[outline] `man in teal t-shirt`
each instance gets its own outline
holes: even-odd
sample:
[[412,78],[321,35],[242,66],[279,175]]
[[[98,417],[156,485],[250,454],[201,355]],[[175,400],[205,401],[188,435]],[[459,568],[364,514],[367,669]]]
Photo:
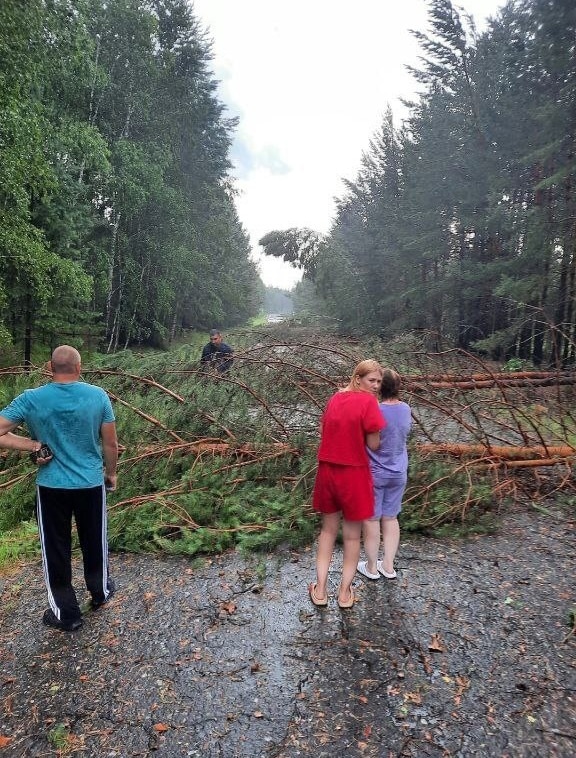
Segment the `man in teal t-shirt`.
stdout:
[[48,445],[53,457],[37,469],[37,513],[44,572],[50,607],[44,612],[44,624],[66,631],[74,631],[82,625],[81,612],[72,583],[71,550],[71,533],[72,515],[75,520],[83,558],[86,585],[91,595],[93,608],[101,607],[114,593],[114,582],[109,578],[105,489],[116,489],[118,447],[114,414],[108,395],[99,387],[80,381],[81,357],[75,348],[65,345],[54,349],[51,360],[52,382],[41,387],[24,391],[0,412],[0,438],[25,422],[32,438]]

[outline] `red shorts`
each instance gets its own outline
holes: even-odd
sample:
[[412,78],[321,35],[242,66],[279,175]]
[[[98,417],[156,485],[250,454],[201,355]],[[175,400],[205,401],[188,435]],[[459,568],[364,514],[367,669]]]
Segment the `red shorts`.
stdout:
[[372,477],[370,467],[338,465],[320,461],[314,487],[313,498],[313,507],[315,511],[326,514],[341,512],[344,519],[350,521],[359,521],[372,518],[374,513],[374,497]]

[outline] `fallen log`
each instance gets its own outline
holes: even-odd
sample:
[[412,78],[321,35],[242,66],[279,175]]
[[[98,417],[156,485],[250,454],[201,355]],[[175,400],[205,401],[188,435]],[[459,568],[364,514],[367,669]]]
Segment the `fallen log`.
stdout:
[[405,382],[411,381],[416,383],[427,382],[445,382],[452,383],[465,380],[469,381],[504,380],[539,379],[556,378],[569,378],[576,379],[576,374],[572,371],[528,371],[508,372],[497,371],[493,372],[474,373],[469,375],[463,374],[439,374],[407,375],[403,377]]
[[554,446],[546,446],[542,445],[530,447],[516,446],[495,446],[484,444],[445,443],[422,443],[416,446],[422,454],[444,454],[460,458],[465,457],[499,459],[503,461],[537,461],[532,465],[551,465],[556,462],[564,461],[569,458],[576,457],[576,449],[568,445]]
[[403,379],[403,386],[405,390],[416,392],[430,391],[432,389],[449,389],[474,390],[498,387],[506,388],[515,387],[540,387],[563,386],[576,384],[576,375],[554,375],[534,377],[526,376],[522,378],[503,375],[482,378],[460,377],[442,380],[416,380],[409,378]]

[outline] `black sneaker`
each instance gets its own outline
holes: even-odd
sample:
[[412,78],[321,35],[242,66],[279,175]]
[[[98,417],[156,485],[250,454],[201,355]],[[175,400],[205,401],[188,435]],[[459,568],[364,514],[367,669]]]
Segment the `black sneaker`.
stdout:
[[111,600],[115,593],[116,589],[115,582],[109,578],[107,583],[108,595],[107,599],[98,600],[98,601],[93,598],[91,599],[90,604],[92,610],[96,610]]
[[47,609],[44,613],[43,618],[43,623],[47,626],[63,631],[76,631],[81,628],[83,622],[81,618],[70,620],[59,620],[51,609]]

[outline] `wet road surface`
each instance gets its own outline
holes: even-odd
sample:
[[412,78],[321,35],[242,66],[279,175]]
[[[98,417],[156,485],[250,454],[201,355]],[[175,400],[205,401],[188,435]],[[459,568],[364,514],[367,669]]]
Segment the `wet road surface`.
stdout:
[[[576,608],[576,533],[574,516],[566,512],[517,511],[505,518],[499,534],[465,541],[403,540],[399,555],[397,581],[356,579],[358,601],[350,611],[338,610],[335,599],[340,555],[335,555],[330,603],[323,611],[312,606],[305,590],[313,574],[313,550],[243,558],[233,554],[193,561],[153,556],[113,555],[111,562],[118,589],[109,606],[86,614],[83,629],[71,635],[42,627],[41,618],[46,602],[39,561],[0,576],[0,751],[3,756],[158,756],[164,758],[271,758],[368,756],[377,758],[468,756],[527,758],[576,754],[576,636],[570,633],[570,610]],[[75,584],[81,595],[82,581],[77,564]]]

